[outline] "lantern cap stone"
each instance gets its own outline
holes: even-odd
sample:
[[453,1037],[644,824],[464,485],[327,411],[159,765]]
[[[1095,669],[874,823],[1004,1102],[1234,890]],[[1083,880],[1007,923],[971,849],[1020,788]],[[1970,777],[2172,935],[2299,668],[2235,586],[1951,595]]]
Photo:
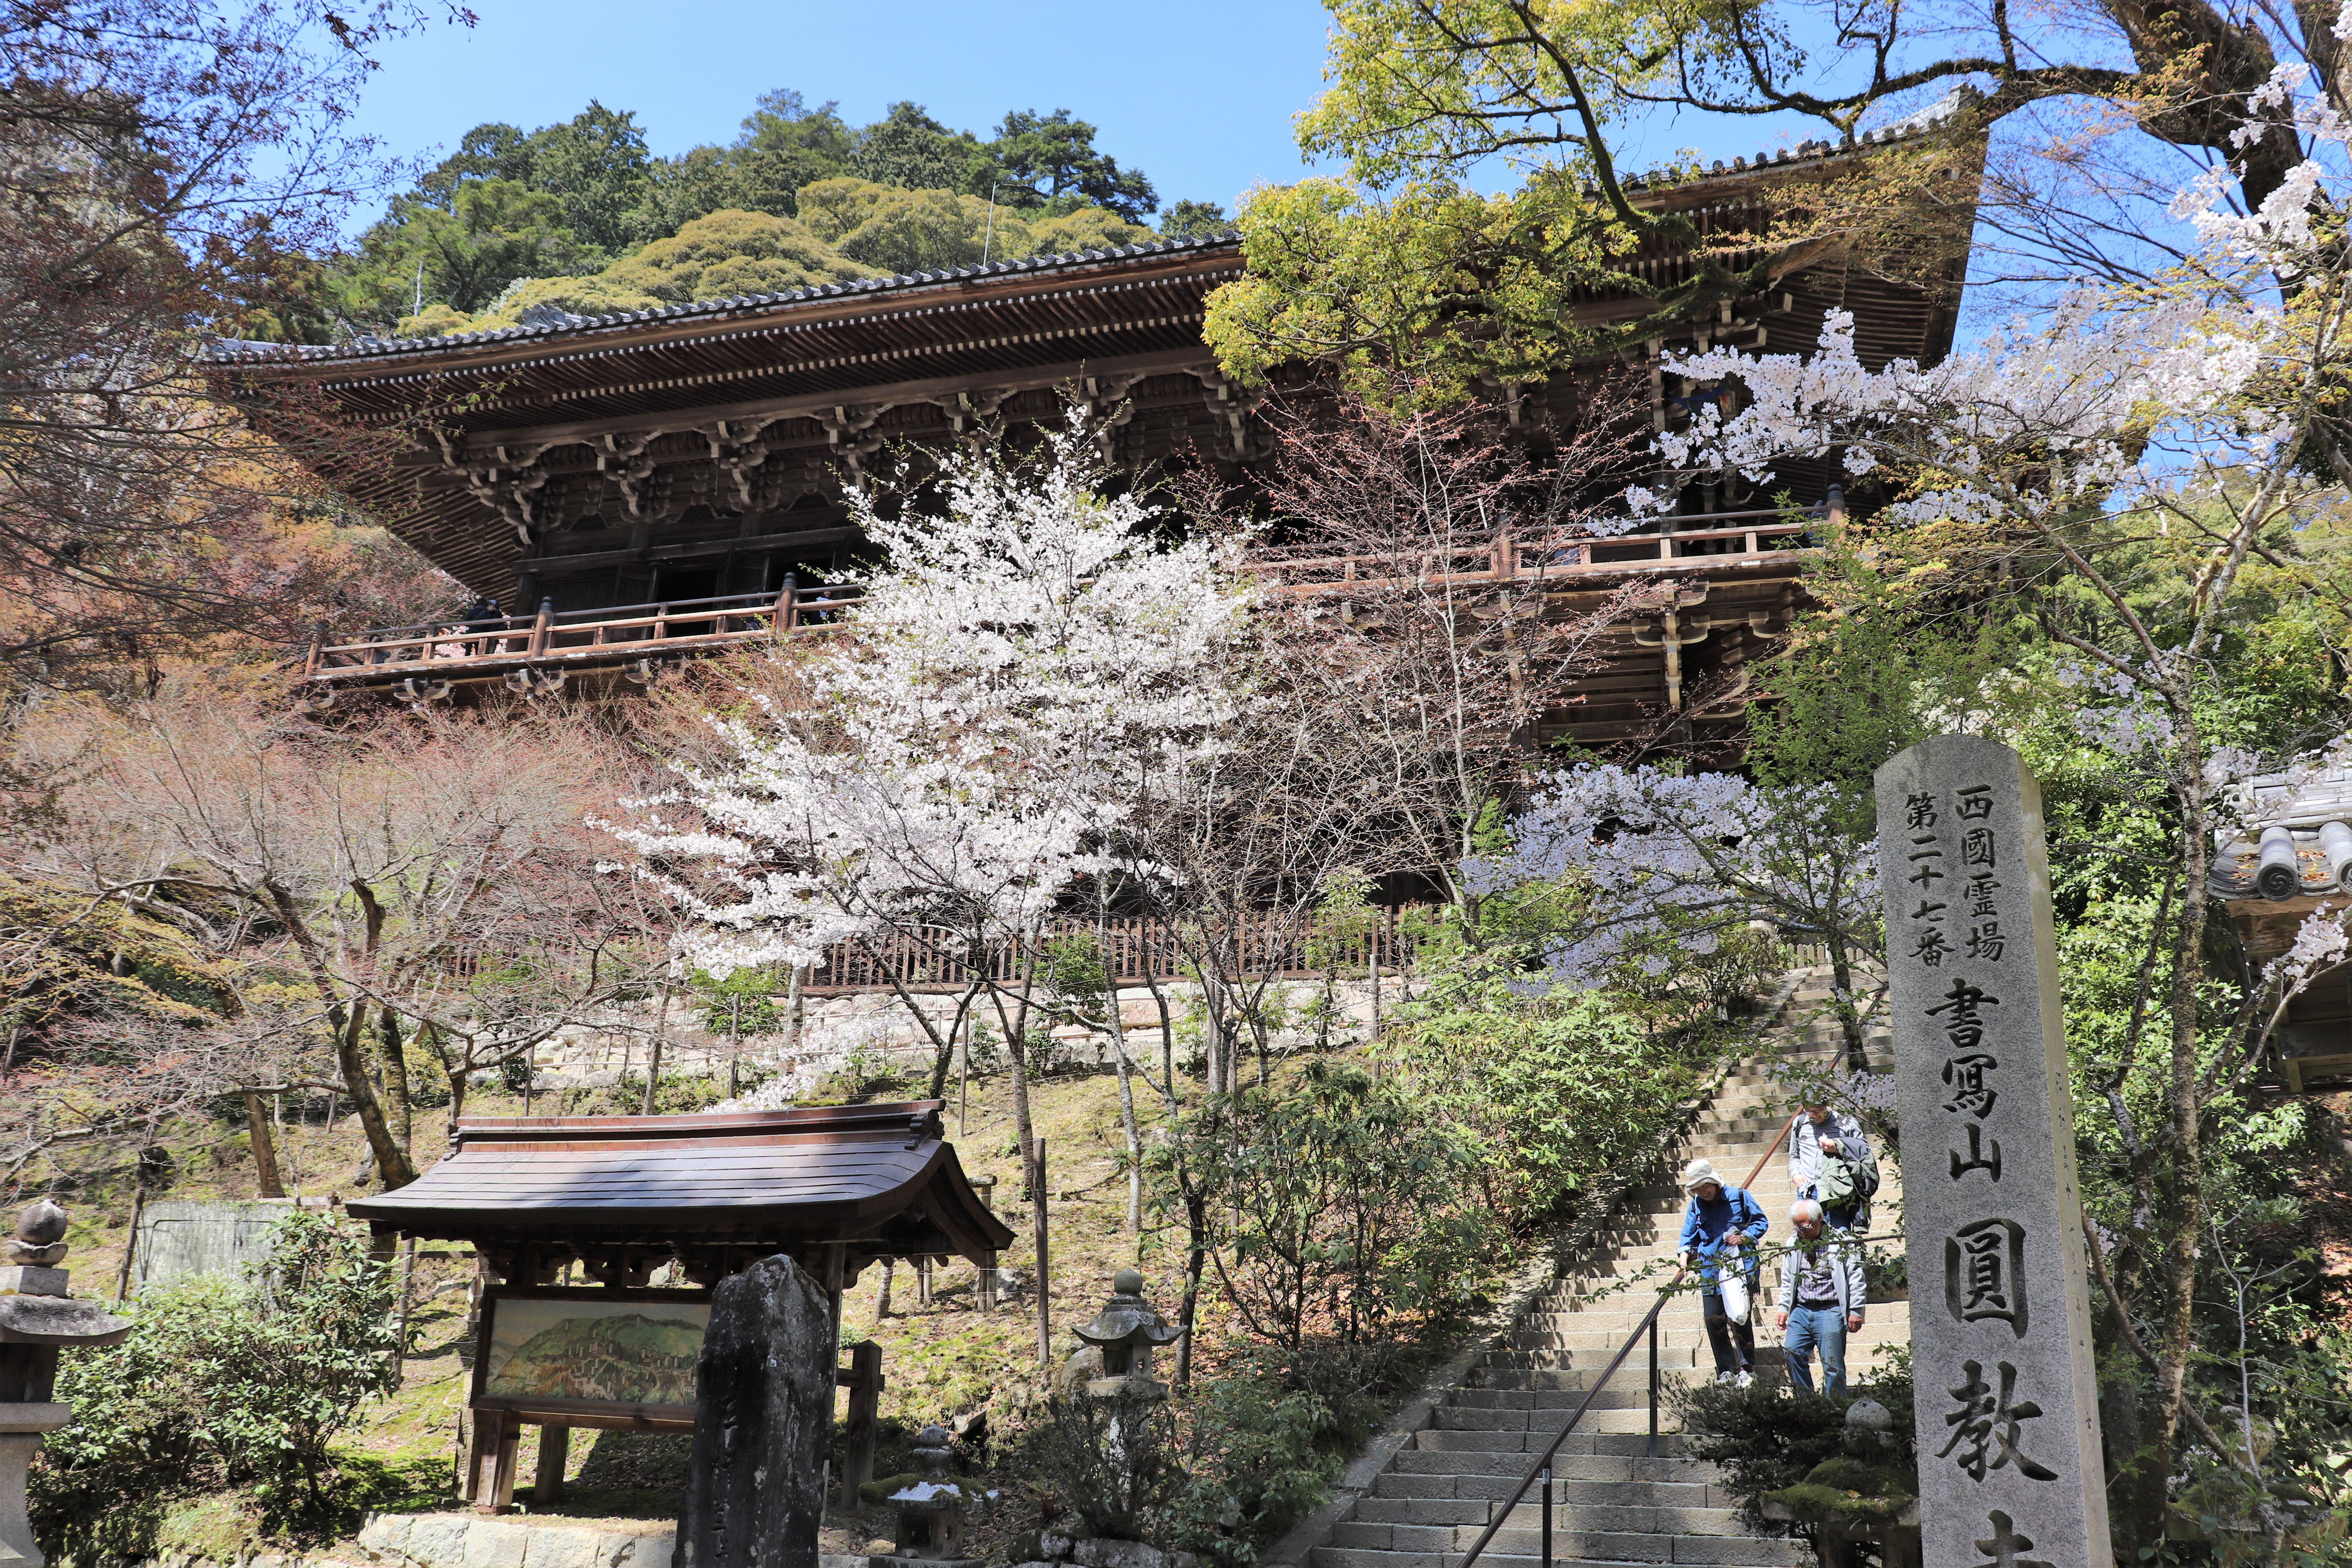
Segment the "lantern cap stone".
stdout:
[[1091,1321],[1076,1327],[1072,1331],[1084,1342],[1101,1347],[1157,1347],[1171,1344],[1185,1332],[1181,1327],[1167,1323],[1141,1296],[1142,1277],[1136,1269],[1123,1269],[1115,1277],[1113,1295]]

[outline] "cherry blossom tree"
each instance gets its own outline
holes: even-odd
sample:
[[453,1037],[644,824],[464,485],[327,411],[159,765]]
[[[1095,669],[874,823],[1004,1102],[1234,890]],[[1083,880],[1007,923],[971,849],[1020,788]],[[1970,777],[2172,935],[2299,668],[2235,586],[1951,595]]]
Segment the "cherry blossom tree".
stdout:
[[1570,984],[1593,989],[1629,961],[1656,975],[1691,956],[1713,953],[1732,934],[1759,921],[1825,948],[1832,972],[1833,1006],[1851,1068],[1864,1071],[1864,1030],[1884,992],[1876,963],[1885,942],[1874,848],[1854,836],[1832,795],[1817,786],[1761,784],[1729,773],[1679,774],[1654,767],[1587,763],[1555,774],[1512,823],[1510,853],[1469,862],[1471,883],[1482,891],[1546,886],[1574,904],[1575,917],[1557,922],[1563,934],[1544,955],[1555,973]]
[[718,742],[701,760],[680,760],[677,790],[644,804],[620,835],[695,921],[682,959],[717,977],[751,964],[816,965],[832,947],[901,932],[930,946],[942,963],[982,978],[1006,1033],[1024,1166],[1034,1157],[1023,1056],[1046,923],[1063,900],[1097,878],[1161,878],[1165,866],[1114,848],[1154,800],[1218,752],[1230,720],[1249,700],[1230,655],[1252,598],[1215,539],[1169,540],[1159,507],[1134,494],[1109,496],[1096,444],[1076,416],[1025,459],[958,453],[943,458],[933,485],[887,507],[878,495],[852,498],[853,518],[883,557],[862,598],[835,635],[778,656],[793,664],[793,697],[760,693],[746,713],[711,718]]

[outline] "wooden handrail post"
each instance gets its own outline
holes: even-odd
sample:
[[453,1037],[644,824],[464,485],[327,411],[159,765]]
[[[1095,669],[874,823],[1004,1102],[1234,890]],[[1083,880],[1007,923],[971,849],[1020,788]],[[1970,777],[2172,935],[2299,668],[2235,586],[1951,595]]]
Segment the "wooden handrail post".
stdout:
[[1841,486],[1832,485],[1826,489],[1823,503],[1826,521],[1833,526],[1843,524],[1846,520],[1846,508]]
[[774,626],[777,632],[782,633],[793,629],[796,624],[797,598],[797,585],[796,574],[787,573],[783,578],[775,606]]
[[527,649],[529,655],[535,658],[543,654],[546,650],[554,616],[552,597],[542,597],[539,606]]
[[328,620],[320,619],[314,623],[313,636],[306,658],[304,672],[306,676],[315,674],[321,666],[329,625]]

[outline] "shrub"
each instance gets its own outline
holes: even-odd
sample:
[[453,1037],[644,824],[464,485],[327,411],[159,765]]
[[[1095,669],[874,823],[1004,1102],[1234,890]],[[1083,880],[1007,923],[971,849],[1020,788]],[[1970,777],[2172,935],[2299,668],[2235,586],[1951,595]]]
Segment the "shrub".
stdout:
[[1074,1513],[1088,1534],[1124,1540],[1154,1540],[1165,1537],[1168,1510],[1186,1487],[1186,1473],[1179,1459],[1175,1420],[1167,1402],[1125,1394],[1108,1399],[1076,1394],[1047,1402],[1024,1435],[1014,1468],[1050,1511]]
[[364,1237],[322,1215],[297,1211],[273,1226],[270,1259],[242,1282],[203,1277],[142,1297],[130,1311],[134,1329],[122,1344],[63,1357],[56,1396],[74,1408],[75,1420],[49,1437],[34,1474],[31,1500],[37,1530],[61,1546],[107,1555],[141,1555],[134,1536],[153,1525],[152,1508],[120,1510],[124,1499],[147,1504],[195,1492],[249,1486],[270,1528],[326,1523],[351,1500],[328,1445],[355,1423],[362,1403],[392,1388],[392,1287],[388,1270],[367,1256]]
[[1793,1396],[1777,1384],[1759,1382],[1746,1389],[1728,1384],[1696,1384],[1677,1392],[1671,1402],[1685,1430],[1684,1450],[1692,1457],[1723,1467],[1722,1488],[1736,1500],[1743,1523],[1752,1530],[1785,1534],[1788,1526],[1764,1520],[1759,1505],[1765,1495],[1801,1485],[1819,1465],[1844,1456],[1845,1413],[1851,1405],[1866,1396],[1886,1406],[1892,1417],[1892,1445],[1872,1469],[1910,1478],[1915,1493],[1916,1468],[1911,1369],[1907,1351],[1889,1348],[1880,1352],[1884,1364],[1872,1383],[1851,1386],[1834,1400],[1819,1394]]
[[1233,1568],[1255,1563],[1258,1549],[1322,1504],[1344,1468],[1352,1430],[1361,1423],[1364,1410],[1343,1411],[1320,1392],[1286,1390],[1280,1379],[1261,1373],[1227,1378],[1201,1388],[1187,1408],[1192,1435],[1187,1454],[1188,1480],[1168,1509],[1167,1542]]
[[1445,1318],[1466,1307],[1492,1257],[1498,1232],[1468,1182],[1474,1158],[1462,1141],[1403,1090],[1349,1064],[1308,1061],[1295,1085],[1211,1099],[1180,1123],[1184,1180],[1191,1184],[1220,1284],[1251,1334],[1286,1353],[1294,1369],[1315,1341],[1367,1345],[1391,1337],[1406,1319]]
[[1518,1228],[1541,1220],[1597,1183],[1629,1177],[1653,1156],[1685,1101],[1698,1089],[1720,1048],[1708,1039],[1660,1038],[1600,994],[1545,993],[1532,995],[1465,995],[1433,1005],[1398,1026],[1399,1064],[1414,1093],[1464,1133],[1476,1154],[1476,1179],[1486,1205]]

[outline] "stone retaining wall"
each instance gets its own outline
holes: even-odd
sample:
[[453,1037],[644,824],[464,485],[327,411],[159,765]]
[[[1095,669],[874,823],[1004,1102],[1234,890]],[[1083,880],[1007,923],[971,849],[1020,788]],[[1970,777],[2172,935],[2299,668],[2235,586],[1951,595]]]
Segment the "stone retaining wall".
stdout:
[[[782,1037],[751,1037],[740,1042],[743,1063],[762,1075],[814,1067],[822,1071],[861,1053],[874,1066],[929,1070],[934,1047],[899,997],[885,991],[805,996],[800,1049],[788,1053]],[[648,1001],[616,1010],[608,1019],[562,1029],[533,1055],[539,1086],[547,1089],[604,1087],[629,1077],[642,1082],[655,1030],[658,1005]],[[1373,1013],[1371,984],[1361,978],[1335,983],[1328,1026],[1314,1020],[1324,992],[1319,980],[1277,982],[1269,998],[1286,1025],[1274,1034],[1277,1048],[1296,1049],[1313,1045],[1327,1035],[1335,1047],[1359,1044],[1369,1036]],[[724,1079],[732,1049],[725,1033],[712,1035],[675,998],[663,1033],[663,1075]],[[1123,1027],[1137,1056],[1156,1063],[1160,1052],[1160,1010],[1149,988],[1135,985],[1118,992]],[[1180,1059],[1198,1053],[1201,1032],[1199,986],[1171,982],[1161,987],[1169,1001]],[[1108,1037],[1073,1026],[1053,1029],[1060,1059],[1070,1066],[1108,1066],[1112,1059]],[[958,996],[925,994],[914,999],[943,1034],[952,1021]],[[1404,999],[1405,980],[1383,976],[1380,1005],[1384,1015]],[[1003,1031],[984,1002],[979,1014],[1001,1058]],[[990,1047],[983,1044],[975,1066],[984,1068]]]

